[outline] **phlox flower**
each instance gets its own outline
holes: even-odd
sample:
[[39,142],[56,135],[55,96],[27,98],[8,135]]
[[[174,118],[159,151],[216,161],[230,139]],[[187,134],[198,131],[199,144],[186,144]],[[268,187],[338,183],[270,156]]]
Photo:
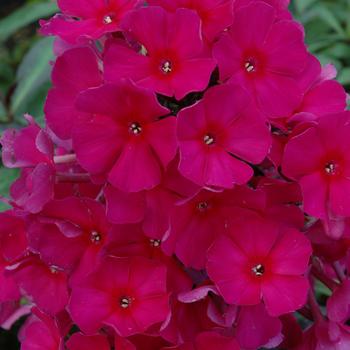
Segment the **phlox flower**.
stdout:
[[53,88],[50,89],[44,107],[45,117],[48,127],[59,137],[64,140],[71,139],[71,134],[73,126],[82,118],[86,115],[78,111],[75,107],[75,101],[79,93],[91,87],[95,87],[101,85],[102,81],[102,74],[99,69],[96,54],[88,47],[80,47],[68,50],[58,57],[53,68],[52,77]]
[[54,150],[54,146],[47,132],[39,127],[31,116],[27,115],[25,117],[29,125],[20,130],[10,129],[6,130],[3,134],[0,141],[2,147],[2,158],[5,165],[10,168],[22,168],[21,176],[11,185],[10,192],[13,199],[17,205],[32,213],[36,213],[40,211],[44,205],[54,197],[55,170],[53,162]]
[[304,203],[304,211],[311,215],[319,218],[326,219],[333,215],[348,216],[350,212],[349,198],[350,192],[350,182],[349,178],[350,164],[349,152],[350,146],[349,134],[350,130],[350,112],[344,112],[337,114],[333,114],[320,118],[318,122],[299,134],[291,138],[286,146],[282,166],[284,175],[299,182],[302,190]]
[[162,350],[209,350],[213,349],[228,350],[239,350],[240,348],[237,342],[234,338],[224,336],[216,332],[203,332],[198,335],[194,343],[186,343],[177,347],[167,348],[163,348]]
[[243,184],[249,181],[253,174],[253,169],[245,162],[250,162],[256,164],[261,162],[267,154],[270,143],[269,131],[257,109],[251,108],[249,95],[242,89],[236,85],[228,84],[211,88],[205,94],[202,100],[194,105],[181,111],[178,116],[177,134],[180,152],[180,159],[179,170],[182,175],[200,186],[226,188],[232,188],[234,184]]
[[19,337],[21,344],[21,350],[64,350],[64,341],[63,337],[60,333],[60,331],[56,321],[43,313],[37,309],[32,309],[33,314],[26,322],[20,332]]
[[69,299],[69,295],[67,283],[68,283],[67,275],[63,271],[52,265],[50,266],[45,263],[37,256],[30,255],[21,261],[11,273],[14,278],[16,283],[24,294],[25,295],[32,299],[33,303],[41,310],[51,316],[54,316],[65,309]]
[[297,84],[303,93],[303,97],[300,105],[296,108],[288,119],[289,125],[298,122],[315,120],[328,114],[332,114],[344,111],[346,107],[346,92],[340,83],[335,80],[334,81],[335,75],[328,73],[329,67],[322,67],[318,59],[310,54],[308,58],[306,67],[297,79]]
[[11,210],[0,213],[0,254],[5,260],[10,262],[17,259],[22,257],[26,252],[28,243],[27,239],[26,224],[24,218],[19,215],[15,210]]
[[82,121],[73,131],[73,143],[77,158],[82,167],[94,175],[105,176],[110,184],[120,190],[127,192],[136,192],[147,189],[151,189],[160,183],[165,168],[176,155],[177,143],[175,134],[176,120],[173,116],[162,118],[170,112],[158,103],[154,94],[150,91],[136,86],[128,81],[122,81],[116,84],[107,84],[101,87],[88,90],[80,94],[76,103],[79,110],[90,113],[91,117],[88,121]]
[[35,218],[28,227],[29,246],[32,251],[39,254],[47,264],[56,266],[71,274],[70,279],[70,284],[76,283],[93,270],[100,256],[106,240],[110,225],[106,222],[105,209],[103,205],[89,198],[66,197],[65,199],[52,201],[45,206],[39,217]]
[[[260,209],[263,205],[263,199],[259,198],[259,193],[255,193],[247,188],[238,186],[234,189],[221,192],[214,192],[206,190],[202,190],[196,195],[188,198],[172,208],[170,219],[170,227],[162,245],[164,251],[170,255],[175,253],[178,258],[185,266],[197,269],[203,269],[205,266],[207,251],[215,239],[220,235],[225,233],[228,229],[230,224],[231,218],[242,213],[243,208],[249,208]],[[194,245],[197,249],[192,249]]]
[[174,203],[189,197],[199,191],[199,187],[180,175],[178,171],[178,157],[176,157],[168,166],[159,186],[147,191],[143,191],[135,193],[125,192],[119,190],[110,185],[106,186],[104,192],[106,203],[106,211],[107,219],[112,223],[117,224],[142,223],[145,234],[153,238],[162,239],[170,224],[170,213],[173,207]]
[[220,236],[209,249],[208,256],[207,269],[209,276],[214,282],[226,302],[237,305],[257,305],[263,300],[269,315],[276,316],[295,311],[305,304],[309,286],[307,280],[303,275],[306,271],[312,250],[308,239],[295,229],[286,227],[250,215],[239,218],[229,234]]
[[269,348],[276,347],[280,344],[283,337],[281,333],[282,329],[282,324],[279,318],[270,316],[267,312],[265,307],[262,303],[252,306],[247,306],[241,307],[239,312],[237,313],[237,317],[235,321],[235,329],[234,334],[242,349],[257,349],[263,347]]
[[232,0],[163,0],[150,0],[147,2],[151,5],[161,6],[167,10],[167,11],[174,12],[179,8],[186,8],[195,10],[198,14],[202,23],[202,29],[204,37],[210,42],[216,38],[218,34],[222,32],[233,23],[233,4],[236,2]]
[[276,13],[274,8],[264,2],[258,1],[238,9],[235,14],[234,22],[228,33],[223,34],[218,42],[214,47],[213,55],[217,59],[220,73],[220,80],[228,80],[240,85],[250,92],[257,106],[270,118],[280,118],[291,113],[301,102],[302,94],[295,80],[305,67],[307,60],[307,53],[303,39],[303,31],[298,24],[290,20],[276,21]]
[[45,35],[55,35],[70,43],[75,43],[84,39],[98,39],[106,33],[114,32],[120,29],[120,23],[125,14],[133,8],[138,2],[138,0],[73,0],[58,0],[58,6],[63,13],[56,15],[48,21],[41,21],[41,33]]
[[[276,14],[277,16],[276,20],[285,19],[290,19],[292,18],[291,14],[288,10],[288,7],[290,3],[290,0],[258,0],[266,3],[269,5],[274,7],[277,12]],[[257,0],[236,0],[234,2],[234,6],[235,10],[248,5],[252,3],[256,3],[257,1]]]
[[212,72],[216,64],[214,60],[203,56],[203,41],[200,34],[200,20],[196,12],[186,9],[179,9],[174,13],[169,13],[160,7],[153,6],[133,11],[127,16],[122,26],[126,37],[139,44],[142,48],[138,52],[130,47],[126,46],[124,42],[115,41],[108,45],[104,60],[106,81],[116,82],[122,78],[131,78],[139,85],[150,89],[158,93],[168,96],[174,96],[179,100],[189,93],[195,91],[202,91],[207,87]]
[[166,288],[166,267],[159,263],[142,257],[124,258],[107,257],[79,286],[73,286],[69,307],[71,316],[81,330],[88,334],[94,335],[103,325],[111,326],[120,336],[128,336],[146,331],[148,327],[165,321],[169,313],[168,296]]
[[70,350],[110,350],[111,348],[108,340],[106,336],[103,335],[99,335],[87,336],[81,333],[74,333],[69,339],[66,344],[67,349]]

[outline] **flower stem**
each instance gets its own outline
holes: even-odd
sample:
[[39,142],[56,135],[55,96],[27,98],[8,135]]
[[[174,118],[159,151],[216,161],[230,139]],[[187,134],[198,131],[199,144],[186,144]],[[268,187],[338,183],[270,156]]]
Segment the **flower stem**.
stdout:
[[89,174],[81,173],[75,173],[77,174],[71,173],[73,174],[65,173],[57,173],[56,175],[56,179],[58,182],[69,183],[73,183],[90,182],[90,176]]
[[74,154],[65,154],[67,155],[54,156],[54,163],[57,164],[61,164],[72,163],[76,161],[76,155]]

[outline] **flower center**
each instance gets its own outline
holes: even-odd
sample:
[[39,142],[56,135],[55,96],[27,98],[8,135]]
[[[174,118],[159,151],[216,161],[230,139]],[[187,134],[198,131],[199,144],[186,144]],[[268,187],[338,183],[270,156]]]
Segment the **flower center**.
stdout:
[[211,145],[215,143],[215,139],[212,135],[208,134],[203,137],[203,142],[207,145]]
[[200,202],[199,204],[198,202],[197,209],[201,212],[202,212],[206,211],[209,207],[209,203],[207,202]]
[[52,266],[54,265],[50,266],[50,272],[53,274],[58,274],[59,270],[57,266]]
[[249,73],[255,72],[256,70],[256,66],[254,60],[250,59],[245,62],[245,70]]
[[102,239],[102,235],[99,233],[95,231],[94,231],[92,232],[91,233],[90,238],[91,242],[95,243],[96,244],[100,243]]
[[132,302],[131,298],[126,296],[124,296],[120,299],[119,303],[121,307],[121,308],[126,309],[130,307]]
[[150,239],[150,242],[151,246],[156,247],[160,247],[161,243],[161,240],[157,239]]
[[106,14],[103,18],[103,23],[107,25],[107,24],[111,24],[113,21],[113,16],[109,14],[107,16]]
[[253,274],[258,277],[264,276],[262,275],[265,273],[265,269],[263,265],[262,264],[259,264],[255,265],[252,269]]
[[333,161],[326,163],[324,170],[325,170],[325,171],[328,175],[332,175],[336,174],[336,171],[337,173],[339,167],[337,163]]
[[130,126],[129,128],[129,132],[132,134],[137,135],[141,133],[142,132],[142,128],[140,124],[136,122],[133,122]]
[[173,68],[172,67],[172,63],[169,61],[167,60],[163,62],[161,66],[161,70],[164,74],[168,74],[171,73]]

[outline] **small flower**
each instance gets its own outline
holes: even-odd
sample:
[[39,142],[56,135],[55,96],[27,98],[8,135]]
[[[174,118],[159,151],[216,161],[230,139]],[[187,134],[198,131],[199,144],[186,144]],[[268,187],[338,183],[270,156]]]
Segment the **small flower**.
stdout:
[[302,94],[295,80],[305,67],[307,62],[307,52],[303,40],[303,33],[298,24],[290,20],[277,21],[275,9],[261,0],[241,7],[236,11],[234,22],[228,33],[223,34],[220,39],[214,47],[213,55],[217,59],[220,73],[221,80],[228,80],[240,85],[249,91],[258,107],[270,118],[280,118],[292,112],[301,102]]
[[41,21],[41,33],[45,35],[55,35],[70,43],[74,44],[85,38],[90,39],[98,39],[105,34],[114,32],[120,29],[120,23],[125,14],[132,9],[137,4],[138,0],[97,0],[93,1],[85,0],[58,0],[58,5],[63,15],[56,15],[48,21]]
[[160,118],[170,112],[158,103],[155,96],[151,91],[140,88],[128,81],[122,81],[117,84],[107,84],[101,87],[87,90],[78,97],[77,105],[78,109],[91,114],[91,120],[83,121],[73,130],[73,142],[79,164],[92,174],[107,177],[109,183],[121,191],[130,192],[136,192],[147,189],[151,189],[160,183],[165,168],[175,156],[177,147],[175,131],[176,121],[174,117]]
[[174,13],[169,13],[159,7],[150,7],[134,10],[126,18],[122,25],[126,36],[131,38],[139,44],[143,49],[138,52],[118,41],[112,42],[108,48],[104,60],[106,81],[116,82],[123,78],[131,78],[139,85],[150,89],[158,93],[168,96],[174,96],[179,100],[191,92],[204,90],[208,85],[211,74],[215,67],[215,61],[211,58],[205,58],[203,54],[204,46],[200,34],[200,20],[196,13],[187,9],[179,9]]
[[308,240],[297,230],[286,227],[281,227],[268,221],[264,221],[252,215],[238,219],[236,225],[232,225],[231,232],[226,236],[220,236],[209,250],[207,268],[209,276],[214,282],[226,302],[237,305],[257,305],[263,300],[270,316],[277,316],[294,311],[302,307],[305,303],[309,286],[307,280],[303,275],[306,271],[311,253],[311,246]]
[[195,105],[181,111],[178,116],[178,124],[177,133],[180,151],[180,161],[179,170],[182,175],[201,186],[214,187],[232,188],[234,184],[243,184],[249,181],[253,174],[251,167],[242,160],[256,164],[262,161],[267,154],[270,143],[270,139],[268,129],[258,112],[249,106],[250,100],[246,92],[237,86],[229,84],[211,88],[205,95],[203,99]]
[[211,0],[207,1],[199,0],[148,0],[149,5],[161,6],[168,11],[173,12],[180,8],[186,8],[194,10],[198,13],[202,23],[202,31],[205,38],[211,43],[217,36],[232,24],[233,20],[233,5],[235,1],[231,0]]
[[73,319],[86,334],[93,335],[104,325],[110,326],[120,335],[124,337],[143,332],[150,326],[165,321],[169,313],[168,296],[166,288],[166,267],[157,262],[140,257],[122,258],[106,257],[92,274],[87,277],[81,285],[73,287],[69,308]]
[[291,138],[286,146],[282,166],[284,175],[299,182],[302,190],[304,202],[304,210],[310,215],[325,219],[333,215],[346,216],[350,215],[350,182],[349,178],[350,170],[350,160],[349,153],[350,145],[349,141],[350,123],[350,112],[343,112],[343,113],[327,115],[319,119],[318,123],[313,125],[303,132]]

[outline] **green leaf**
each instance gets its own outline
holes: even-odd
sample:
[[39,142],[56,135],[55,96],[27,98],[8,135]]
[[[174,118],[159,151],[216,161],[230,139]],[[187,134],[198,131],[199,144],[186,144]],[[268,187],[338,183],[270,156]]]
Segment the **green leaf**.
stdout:
[[348,59],[346,58],[350,57],[350,47],[349,45],[344,43],[338,42],[331,47],[327,49],[327,54],[329,54],[329,55],[339,59]]
[[5,121],[6,119],[6,113],[7,115],[5,107],[2,101],[0,101],[0,121]]
[[341,24],[339,18],[337,18],[335,14],[325,6],[320,6],[317,8],[317,12],[320,18],[325,22],[336,32],[340,35],[345,38],[346,36],[345,30],[343,29]]
[[294,3],[295,7],[299,14],[303,13],[304,11],[310,7],[312,7],[310,6],[318,0],[295,0]]
[[58,11],[57,5],[53,2],[49,1],[44,1],[42,2],[28,3],[0,21],[0,42],[4,41],[10,37],[14,33],[25,26],[38,20],[38,19],[47,17],[53,14]]
[[11,112],[16,116],[29,112],[28,107],[37,96],[38,91],[42,91],[42,87],[50,82],[51,65],[48,63],[55,58],[52,50],[53,38],[44,38],[37,42],[31,49],[24,58],[17,72],[17,86],[11,100]]
[[[19,170],[17,169],[9,169],[2,167],[0,167],[0,195],[6,197],[8,197],[9,192],[9,188],[13,181],[17,178],[19,174]],[[8,206],[4,203],[0,201],[0,211],[1,211],[5,210],[10,208]]]
[[342,69],[339,74],[338,76],[338,80],[341,84],[346,85],[350,85],[350,67],[345,67],[347,68]]

